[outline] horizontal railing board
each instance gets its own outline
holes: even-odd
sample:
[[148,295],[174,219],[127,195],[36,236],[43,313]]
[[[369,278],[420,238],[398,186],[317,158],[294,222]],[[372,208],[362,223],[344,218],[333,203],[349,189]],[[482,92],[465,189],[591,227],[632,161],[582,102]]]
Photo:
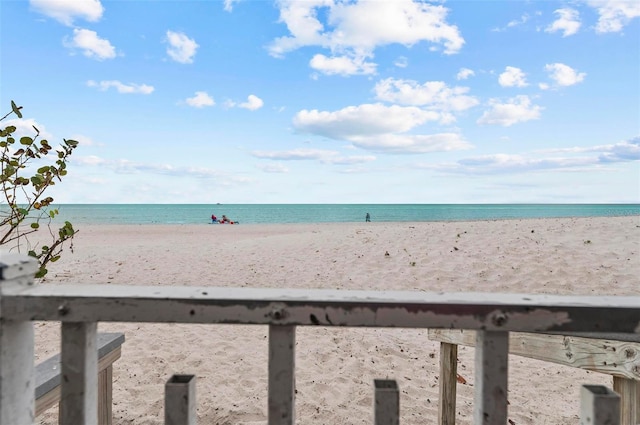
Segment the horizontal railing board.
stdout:
[[196,287],[160,287],[105,285],[40,285],[2,296],[1,309],[5,318],[15,320],[53,320],[66,322],[101,321],[132,322],[267,324],[283,325],[482,329],[489,330],[535,332],[614,332],[630,334],[640,333],[640,297],[561,296],[483,293],[435,293],[400,291],[362,291]]
[[[509,353],[535,359],[630,379],[640,380],[640,344],[634,342],[605,339],[617,334],[603,334],[602,338],[586,338],[574,336],[510,332]],[[429,339],[446,343],[474,347],[476,343],[476,332],[451,329],[430,329],[428,333]]]

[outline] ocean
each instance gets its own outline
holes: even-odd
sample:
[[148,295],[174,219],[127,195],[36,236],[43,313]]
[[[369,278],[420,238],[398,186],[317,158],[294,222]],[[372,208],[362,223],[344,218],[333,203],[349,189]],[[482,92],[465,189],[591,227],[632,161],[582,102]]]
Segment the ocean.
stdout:
[[615,216],[640,215],[640,204],[212,204],[63,204],[57,206],[59,213],[54,222],[70,221],[74,226],[80,224],[211,224],[210,218],[213,212],[219,219],[223,214],[242,225],[273,223],[321,223],[364,222],[366,213],[370,214],[371,222],[413,222],[489,220],[534,218]]

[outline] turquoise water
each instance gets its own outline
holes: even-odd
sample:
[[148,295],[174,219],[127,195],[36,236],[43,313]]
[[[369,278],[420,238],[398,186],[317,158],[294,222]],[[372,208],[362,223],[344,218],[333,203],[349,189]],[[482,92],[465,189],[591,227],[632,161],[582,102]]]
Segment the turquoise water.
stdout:
[[55,222],[67,220],[75,224],[209,224],[212,212],[219,218],[224,214],[242,224],[287,223],[364,222],[366,212],[370,213],[372,222],[408,222],[485,220],[531,218],[608,216],[640,215],[640,204],[440,204],[241,204],[207,205],[189,204],[185,205],[173,204],[162,205],[154,204],[65,204],[57,206],[60,213]]

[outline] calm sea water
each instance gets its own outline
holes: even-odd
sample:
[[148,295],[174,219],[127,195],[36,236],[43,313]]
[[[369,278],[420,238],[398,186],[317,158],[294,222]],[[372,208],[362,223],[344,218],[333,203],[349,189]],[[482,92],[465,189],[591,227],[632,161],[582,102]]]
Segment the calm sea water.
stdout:
[[284,223],[364,222],[366,213],[370,214],[372,222],[398,222],[453,221],[531,218],[640,215],[640,204],[442,204],[225,204],[221,205],[175,204],[65,204],[57,206],[60,214],[55,222],[67,220],[75,224],[209,224],[212,212],[219,218],[224,214],[231,219],[243,224]]

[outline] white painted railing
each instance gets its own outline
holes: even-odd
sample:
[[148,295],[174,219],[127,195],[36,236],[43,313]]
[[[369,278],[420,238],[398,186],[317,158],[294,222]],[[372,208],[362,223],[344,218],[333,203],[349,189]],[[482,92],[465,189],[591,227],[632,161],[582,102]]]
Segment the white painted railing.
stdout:
[[[61,424],[95,424],[97,415],[97,374],[96,327],[98,322],[138,322],[256,324],[269,325],[268,425],[292,425],[295,421],[295,326],[442,328],[477,330],[474,424],[507,424],[508,332],[576,332],[640,334],[640,297],[599,297],[464,293],[439,294],[418,292],[307,290],[193,287],[157,287],[102,285],[35,285],[33,276],[38,266],[33,260],[19,255],[0,256],[0,425],[34,424],[33,321],[62,321],[62,375]],[[606,388],[584,386],[582,421],[591,425],[616,424],[619,413],[616,395]],[[399,423],[398,414],[397,388],[392,381],[375,381],[375,420],[377,425]],[[170,390],[178,396],[165,400],[165,406],[186,411],[185,415],[166,416],[166,424],[195,423],[189,407],[193,401],[184,390]],[[175,384],[193,385],[189,379],[177,376]]]

